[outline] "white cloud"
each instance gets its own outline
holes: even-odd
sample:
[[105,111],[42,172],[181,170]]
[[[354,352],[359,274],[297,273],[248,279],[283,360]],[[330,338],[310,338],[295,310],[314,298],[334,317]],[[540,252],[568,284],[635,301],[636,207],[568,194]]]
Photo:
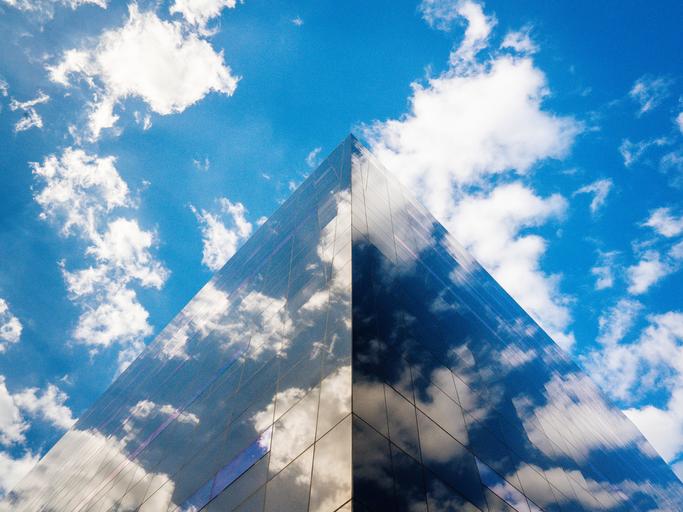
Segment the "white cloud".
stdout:
[[3,451],[0,451],[0,498],[16,486],[23,477],[33,468],[40,458],[40,456],[29,451],[24,452],[20,457],[16,458]]
[[683,387],[674,391],[664,409],[649,405],[639,408],[630,408],[623,411],[627,416],[639,429],[662,457],[669,462],[683,449]]
[[208,157],[204,157],[204,159],[193,159],[193,164],[194,166],[197,170],[205,172],[209,170],[210,166],[210,161]]
[[26,442],[25,433],[31,426],[25,416],[42,420],[57,428],[66,430],[72,426],[75,421],[72,416],[71,410],[64,403],[69,397],[55,385],[49,384],[46,389],[31,388],[25,389],[15,394],[10,393],[6,385],[5,376],[0,375],[0,445],[10,446]]
[[0,96],[7,97],[9,93],[9,86],[7,82],[1,77],[0,78]]
[[236,4],[236,0],[174,0],[174,3],[170,6],[169,11],[172,14],[179,14],[183,16],[188,23],[197,27],[203,31],[206,31],[206,24],[212,19],[220,15],[220,12],[225,8],[235,8]]
[[148,322],[148,313],[138,300],[135,291],[128,288],[114,289],[113,283],[111,288],[106,290],[107,294],[105,299],[95,303],[91,308],[86,308],[79,318],[77,326],[73,333],[76,340],[87,345],[107,347],[113,343],[118,343],[125,345],[136,342],[152,333],[152,328]]
[[150,129],[152,125],[151,115],[149,113],[143,114],[138,111],[134,111],[134,119],[136,123],[142,127],[143,131]]
[[27,130],[33,127],[40,128],[44,127],[42,118],[35,109],[36,105],[46,103],[50,98],[49,96],[40,91],[38,95],[35,99],[23,102],[20,102],[15,99],[12,99],[9,106],[12,111],[22,110],[22,117],[15,125],[14,129],[15,133]]
[[558,344],[569,351],[574,341],[573,335],[565,333],[571,320],[566,298],[559,292],[558,276],[549,276],[540,269],[540,260],[546,248],[546,241],[537,235],[520,233],[527,228],[538,226],[553,218],[561,216],[567,207],[566,202],[559,194],[544,198],[536,195],[532,190],[518,182],[498,186],[488,195],[471,194],[462,198],[453,211],[447,226],[455,238],[469,248],[473,254],[493,275],[500,284],[538,321]]
[[676,124],[683,135],[683,112],[680,112],[676,118]]
[[648,316],[648,324],[641,332],[637,340],[631,343],[617,343],[618,339],[607,345],[604,350],[594,353],[589,367],[597,379],[606,390],[614,396],[629,403],[637,404],[643,395],[654,390],[664,390],[670,393],[667,403],[662,407],[647,404],[630,406],[624,412],[645,435],[662,457],[670,461],[683,451],[683,312],[671,311],[658,315]]
[[599,317],[599,333],[597,339],[598,343],[605,345],[614,345],[622,340],[632,327],[643,306],[637,301],[626,299],[621,299],[615,306],[604,313]]
[[485,16],[481,5],[470,0],[423,0],[419,7],[423,17],[429,25],[441,30],[449,30],[456,19],[463,18],[467,23],[464,38],[458,50],[457,56],[466,60],[471,60],[479,50],[483,48],[490,33],[496,22],[495,18]]
[[0,298],[0,353],[4,352],[8,347],[11,344],[17,343],[20,339],[23,328],[22,324],[16,316],[12,314],[7,303],[4,299]]
[[305,160],[307,165],[312,168],[316,167],[319,163],[319,156],[322,149],[321,147],[316,147],[307,155]]
[[642,158],[646,151],[653,147],[660,147],[669,144],[668,138],[658,138],[656,139],[646,140],[633,143],[629,139],[624,139],[619,147],[619,151],[624,161],[624,166],[629,167],[637,162]]
[[646,75],[638,78],[629,92],[630,97],[639,104],[639,109],[638,114],[639,116],[655,108],[663,102],[669,95],[669,90],[672,83],[670,79],[663,77],[654,77]]
[[612,179],[601,179],[582,187],[575,191],[573,195],[582,194],[594,194],[590,204],[590,210],[592,214],[596,214],[605,203],[608,195],[613,185]]
[[33,171],[44,183],[43,188],[35,195],[35,199],[42,209],[41,216],[61,225],[61,234],[68,235],[80,231],[88,238],[96,235],[98,220],[114,208],[131,205],[128,187],[116,170],[114,157],[99,157],[87,154],[82,150],[68,147],[60,157],[53,155],[47,156],[42,164],[32,163]]
[[120,102],[130,97],[136,97],[147,103],[153,112],[163,115],[181,112],[198,101],[211,91],[232,95],[236,88],[238,79],[232,75],[230,68],[225,65],[222,52],[216,53],[210,43],[191,31],[184,30],[180,23],[161,20],[153,11],[143,12],[134,3],[129,6],[129,18],[122,27],[103,32],[94,48],[73,49],[64,53],[59,63],[48,68],[52,80],[65,86],[70,86],[74,76],[83,78],[94,93],[94,100],[90,105],[89,128],[92,138],[96,139],[104,128],[113,127],[118,118],[112,110]]
[[26,440],[24,434],[30,425],[24,419],[14,399],[14,397],[7,389],[4,376],[0,374],[0,444],[5,445],[11,445],[17,443],[22,443]]
[[511,31],[507,33],[501,45],[501,48],[509,48],[520,54],[532,54],[538,52],[538,46],[533,41],[530,36],[531,27],[526,27],[519,31]]
[[611,267],[604,265],[599,265],[591,268],[591,273],[596,277],[595,288],[597,290],[607,289],[612,287],[614,283],[614,278]]
[[41,392],[38,388],[28,388],[14,395],[15,404],[24,412],[33,417],[38,417],[48,422],[58,428],[66,430],[72,427],[75,422],[70,409],[65,405],[68,395],[53,384],[48,384],[47,388]]
[[595,266],[591,268],[591,274],[596,277],[595,288],[597,290],[601,290],[611,288],[614,284],[614,278],[613,271],[614,259],[618,253],[614,251],[609,252],[600,252]]
[[87,249],[87,253],[93,255],[100,263],[108,266],[111,270],[120,271],[129,280],[137,280],[141,285],[146,287],[161,288],[168,275],[168,271],[151,255],[150,250],[155,244],[155,237],[152,232],[142,230],[137,221],[123,218],[118,218],[109,222],[104,233],[95,237],[91,246]]
[[[225,197],[217,199],[218,210],[215,214],[204,210],[198,211],[195,207],[190,206],[200,224],[203,241],[203,254],[202,263],[212,270],[219,270],[236,251],[239,246],[251,234],[253,226],[245,218],[246,209],[240,202],[233,203]],[[231,227],[226,226],[227,222]]]
[[292,24],[298,27],[300,27],[304,24],[304,20],[299,16],[296,16],[290,20]]
[[651,212],[650,217],[642,225],[650,227],[661,235],[668,238],[677,236],[683,232],[683,216],[677,216],[672,213],[671,208],[661,207]]
[[59,5],[70,8],[74,10],[83,5],[90,4],[98,6],[104,9],[108,8],[106,0],[0,0],[7,5],[23,12],[29,13],[43,19],[48,19],[53,18],[55,6]]
[[419,193],[436,216],[444,221],[454,202],[453,191],[459,187],[481,182],[488,176],[513,171],[525,173],[540,160],[547,158],[560,158],[566,155],[579,128],[573,119],[554,116],[542,110],[541,101],[547,93],[544,76],[528,58],[517,59],[502,56],[493,61],[488,69],[462,75],[451,70],[439,77],[429,80],[427,87],[414,83],[410,112],[400,119],[377,123],[366,129],[365,133],[379,159],[411,189]]
[[480,65],[475,58],[478,51],[486,46],[494,21],[483,13],[480,5],[472,2],[442,2],[434,0],[421,3],[421,10],[426,20],[439,28],[447,26],[459,16],[469,22],[464,41],[451,53],[451,67],[438,77],[429,79],[426,85],[414,83],[409,111],[399,119],[377,122],[365,128],[364,134],[376,155],[428,208],[491,272],[494,276],[543,326],[564,348],[572,345],[573,335],[566,331],[571,320],[566,298],[559,293],[559,276],[546,275],[539,266],[546,246],[545,240],[527,231],[560,216],[566,207],[566,202],[559,194],[541,198],[532,188],[519,182],[499,184],[494,175],[525,174],[538,162],[548,158],[560,158],[566,155],[581,126],[573,118],[557,116],[543,110],[542,103],[548,92],[544,74],[534,66],[531,58],[497,55]]
[[61,156],[49,155],[42,164],[32,163],[34,173],[44,184],[35,194],[35,200],[42,208],[41,217],[52,222],[64,236],[74,235],[87,244],[84,256],[92,258],[95,264],[76,270],[68,270],[62,262],[64,277],[71,299],[81,305],[83,311],[73,332],[74,340],[97,349],[116,343],[122,348],[119,355],[121,367],[133,359],[143,346],[142,340],[153,331],[148,322],[148,313],[138,300],[136,291],[130,286],[137,284],[144,287],[161,288],[168,276],[168,270],[150,253],[157,242],[155,232],[143,230],[136,219],[115,216],[115,210],[135,207],[131,199],[128,187],[117,171],[114,157],[99,157],[68,147]]
[[648,316],[648,325],[643,329],[635,342],[609,343],[602,349],[591,354],[587,363],[593,377],[610,395],[626,402],[634,403],[644,394],[656,388],[672,390],[683,386],[683,313],[672,311],[662,314]]
[[665,261],[661,259],[659,252],[651,250],[645,252],[638,263],[627,268],[626,272],[628,280],[628,292],[634,295],[639,295],[644,293],[653,285],[673,271],[672,267]]

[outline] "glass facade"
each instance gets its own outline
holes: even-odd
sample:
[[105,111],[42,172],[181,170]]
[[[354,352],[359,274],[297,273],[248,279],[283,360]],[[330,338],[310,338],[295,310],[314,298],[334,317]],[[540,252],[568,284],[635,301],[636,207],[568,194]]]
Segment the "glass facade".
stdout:
[[683,510],[683,486],[629,420],[605,399],[594,385],[425,209],[418,205],[353,137],[348,137],[212,279],[0,505],[0,510],[149,511],[465,511]]

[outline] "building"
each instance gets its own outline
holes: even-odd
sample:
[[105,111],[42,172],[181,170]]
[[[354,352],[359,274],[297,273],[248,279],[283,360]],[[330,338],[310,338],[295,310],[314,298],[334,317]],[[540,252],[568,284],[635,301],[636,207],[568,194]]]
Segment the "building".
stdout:
[[215,511],[502,511],[683,510],[683,486],[631,422],[601,394],[593,383],[435,220],[402,189],[365,148],[350,135],[208,283],[3,502],[7,510],[104,511],[142,510]]

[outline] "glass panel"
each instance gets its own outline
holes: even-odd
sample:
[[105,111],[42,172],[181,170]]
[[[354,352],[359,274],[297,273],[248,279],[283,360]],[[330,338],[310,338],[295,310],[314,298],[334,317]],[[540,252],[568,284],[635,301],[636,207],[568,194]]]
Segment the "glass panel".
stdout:
[[279,512],[283,511],[304,512],[308,509],[310,486],[311,467],[313,459],[313,448],[312,446],[267,483],[266,494],[265,512]]
[[391,451],[397,511],[414,512],[427,511],[426,494],[425,492],[422,466],[414,459],[406,454],[392,443],[391,446]]
[[[228,487],[215,499],[211,501],[206,510],[209,512],[222,512],[232,510],[243,502],[258,489],[266,483],[268,474],[268,456],[264,456]],[[261,503],[261,511],[263,503]]]
[[315,446],[313,472],[311,484],[310,512],[331,512],[351,498],[352,445],[351,440],[351,415],[346,418],[317,442]]
[[396,444],[414,458],[420,461],[420,454],[415,407],[389,386],[385,388],[389,426],[389,437],[392,442]]
[[448,434],[426,416],[418,411],[418,422],[420,434],[420,443],[423,459],[423,463],[441,479],[470,501],[480,507],[484,506],[483,490],[482,490],[474,457],[467,449]]
[[366,423],[353,415],[353,488],[354,502],[358,502],[369,510],[382,510],[391,509],[394,501],[393,478],[389,441]]
[[[318,409],[319,387],[316,387],[277,421],[273,426],[273,435],[270,462],[270,474],[273,475],[278,472],[314,442]],[[288,389],[279,393],[289,393]]]

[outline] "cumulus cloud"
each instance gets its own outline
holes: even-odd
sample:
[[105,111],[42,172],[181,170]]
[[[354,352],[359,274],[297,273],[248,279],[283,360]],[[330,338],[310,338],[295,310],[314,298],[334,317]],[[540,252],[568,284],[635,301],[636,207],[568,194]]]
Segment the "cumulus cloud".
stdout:
[[0,498],[16,486],[23,477],[30,471],[40,458],[40,456],[28,450],[18,457],[14,457],[4,451],[0,451]]
[[[64,404],[69,397],[55,385],[49,383],[46,389],[29,388],[13,394],[7,389],[5,376],[0,374],[0,445],[11,447],[23,445],[26,441],[26,433],[32,425],[26,418],[38,419],[60,430],[69,429],[75,421],[72,416],[71,410]],[[29,469],[28,465],[29,461],[33,464],[37,458],[27,451],[19,459],[0,451],[0,475],[4,473],[2,469],[3,465],[10,471],[25,472]],[[3,489],[7,490],[0,476],[0,496]],[[15,474],[15,478],[21,477]]]
[[629,92],[629,96],[639,105],[638,116],[642,115],[660,105],[669,95],[672,81],[665,77],[655,77],[646,75],[637,79]]
[[605,203],[608,195],[613,185],[612,179],[601,179],[582,187],[575,191],[573,195],[582,194],[592,194],[593,196],[590,205],[590,210],[593,215],[595,215]]
[[[601,350],[594,352],[589,360],[589,368],[602,387],[619,399],[631,405],[624,412],[634,422],[664,459],[669,461],[679,457],[683,448],[683,313],[678,310],[647,316],[648,323],[635,340],[614,339]],[[655,390],[665,390],[669,397],[662,406],[639,405],[640,399],[646,394]]]
[[557,194],[544,198],[536,195],[534,191],[518,182],[498,186],[488,195],[469,194],[461,199],[454,208],[448,227],[454,237],[471,250],[474,255],[494,276],[501,285],[512,294],[563,348],[570,349],[574,341],[573,335],[565,333],[571,320],[566,300],[559,291],[559,277],[545,274],[540,268],[540,260],[546,248],[546,241],[538,235],[519,233],[528,228],[538,226],[553,218],[561,216],[567,208],[566,200]]
[[451,65],[445,72],[423,84],[415,83],[410,101],[410,110],[400,118],[365,126],[364,134],[378,158],[412,190],[430,210],[487,268],[493,275],[541,324],[563,347],[570,347],[574,337],[567,329],[571,321],[567,298],[559,292],[559,276],[547,275],[539,266],[547,241],[527,230],[562,216],[567,201],[557,194],[543,197],[521,181],[510,181],[510,175],[527,173],[543,159],[565,157],[582,126],[574,119],[555,115],[543,109],[543,99],[549,94],[545,77],[529,57],[498,54],[484,62],[477,61],[477,52],[486,47],[495,20],[484,15],[481,5],[471,2],[444,2],[424,1],[420,8],[426,20],[438,28],[448,27],[454,19],[463,18],[468,24],[463,41],[451,54]]
[[0,444],[8,446],[17,443],[23,443],[25,440],[25,432],[30,426],[24,419],[12,395],[7,388],[4,375],[0,375]]
[[648,324],[640,333],[636,341],[618,340],[605,345],[604,349],[594,352],[588,360],[588,365],[595,379],[613,396],[621,400],[634,403],[646,393],[658,387],[671,390],[683,386],[683,330],[683,312],[670,311],[662,314],[647,316]]
[[147,311],[139,302],[133,284],[150,288],[161,288],[169,274],[167,270],[151,253],[157,242],[155,233],[142,229],[136,219],[119,216],[118,210],[135,208],[128,187],[117,171],[115,158],[90,155],[79,149],[66,148],[61,155],[48,155],[42,163],[32,163],[34,173],[43,186],[36,191],[34,198],[41,207],[41,217],[55,225],[63,236],[75,236],[86,244],[84,256],[93,262],[85,268],[70,270],[62,263],[64,279],[71,299],[80,304],[83,310],[73,333],[74,340],[97,349],[117,343],[121,346],[120,363],[123,368],[141,349],[143,338],[152,332]]
[[89,237],[95,236],[98,228],[97,223],[102,217],[115,208],[130,205],[129,188],[116,169],[114,157],[100,157],[87,154],[82,150],[69,147],[60,156],[52,155],[46,157],[42,164],[32,164],[34,174],[45,184],[34,198],[41,207],[41,217],[60,225],[60,231],[64,236],[80,232]]
[[53,384],[48,384],[47,388],[41,391],[37,388],[29,388],[22,391],[14,396],[15,404],[23,411],[32,417],[38,417],[58,428],[66,430],[72,427],[75,422],[70,409],[65,405],[68,395]]
[[[95,46],[67,50],[57,64],[48,67],[51,80],[68,87],[72,85],[75,78],[81,78],[93,91],[93,100],[90,104],[88,126],[91,135],[95,140],[103,129],[113,127],[118,119],[113,109],[119,102],[132,97],[138,98],[145,102],[153,112],[163,115],[181,112],[211,92],[233,95],[238,80],[225,63],[222,52],[216,52],[209,42],[193,31],[184,30],[181,23],[161,20],[153,11],[142,12],[134,2],[129,7],[129,16],[122,27],[106,31],[100,35]],[[213,2],[177,2],[173,5],[182,10],[186,6],[195,6],[195,16]]]
[[218,208],[214,214],[203,209],[199,211],[193,206],[190,206],[200,225],[203,241],[203,252],[202,263],[211,270],[219,270],[230,257],[234,254],[241,243],[248,238],[254,226],[245,219],[246,209],[240,202],[234,203],[223,197],[217,200]]
[[40,104],[47,103],[51,98],[40,90],[38,95],[35,99],[22,102],[12,99],[9,106],[12,111],[22,111],[22,118],[16,122],[14,129],[15,133],[27,130],[33,127],[40,128],[44,127],[42,118],[38,113],[35,107]]
[[627,416],[641,431],[663,458],[668,461],[672,460],[683,448],[683,388],[677,388],[672,394],[670,399],[664,408],[647,405],[641,408],[630,408],[623,411]]
[[668,238],[677,236],[683,233],[683,216],[677,216],[672,213],[672,209],[667,207],[661,207],[652,211],[649,218],[643,223],[643,225],[651,228],[661,235]]
[[11,344],[17,343],[20,339],[23,328],[22,324],[16,316],[11,313],[8,303],[4,299],[0,298],[0,353],[4,352],[8,347]]

